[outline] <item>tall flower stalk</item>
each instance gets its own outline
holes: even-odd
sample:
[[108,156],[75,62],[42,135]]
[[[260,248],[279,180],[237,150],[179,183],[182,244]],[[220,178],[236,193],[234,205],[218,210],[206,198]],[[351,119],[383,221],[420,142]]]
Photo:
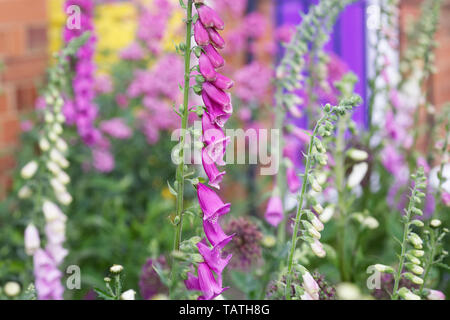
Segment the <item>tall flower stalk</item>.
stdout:
[[[43,97],[47,106],[42,110],[43,124],[39,139],[39,146],[41,153],[38,159],[30,162],[22,168],[21,175],[27,182],[19,191],[19,198],[24,199],[29,198],[34,194],[32,198],[34,207],[32,221],[25,230],[25,250],[27,254],[34,257],[34,265],[35,285],[38,298],[45,300],[58,300],[63,299],[64,288],[61,283],[62,273],[58,268],[64,259],[68,252],[63,246],[65,239],[65,227],[67,218],[58,205],[67,206],[72,202],[72,197],[65,186],[70,183],[70,178],[65,171],[68,167],[69,163],[65,156],[69,147],[62,136],[65,118],[62,113],[63,95],[68,89],[67,77],[69,67],[68,58],[73,57],[86,40],[90,34],[86,34],[71,41],[66,48],[56,55],[57,61],[54,67],[50,68],[48,84]],[[37,226],[43,226],[46,237],[45,248],[41,248],[40,232]],[[44,216],[44,223],[42,220],[41,211]]]
[[174,250],[179,251],[182,235],[183,214],[184,198],[184,190],[185,174],[184,151],[189,112],[188,106],[189,100],[191,69],[190,65],[191,61],[192,16],[193,0],[188,0],[187,6],[185,6],[186,10],[186,37],[184,47],[184,64],[185,62],[184,74],[183,103],[180,111],[181,123],[180,152],[179,156],[180,162],[176,171],[176,216],[175,220],[176,228],[174,243]]
[[[320,192],[321,188],[313,172],[313,167],[317,164],[326,166],[327,160],[326,150],[319,137],[323,137],[330,136],[334,127],[333,122],[338,120],[338,116],[343,116],[361,103],[361,98],[358,96],[353,96],[342,100],[338,106],[332,106],[328,103],[323,109],[323,114],[316,124],[313,131],[309,145],[307,154],[305,156],[306,162],[301,190],[298,199],[297,213],[296,214],[287,265],[288,269],[286,279],[286,299],[291,299],[291,284],[294,268],[294,255],[299,234],[299,229],[301,222],[303,226],[301,233],[300,238],[309,243],[311,249],[317,256],[322,257],[326,255],[320,242],[320,231],[324,230],[322,224],[315,224],[317,217],[310,211],[303,208],[308,183],[315,191]],[[315,204],[313,208],[319,215],[324,211],[320,204]],[[305,213],[308,220],[301,220]]]
[[[296,31],[289,43],[285,45],[285,53],[282,58],[276,72],[275,115],[275,127],[282,132],[286,129],[290,132],[289,126],[286,122],[286,118],[287,114],[298,115],[298,106],[305,102],[299,97],[298,98],[296,91],[303,89],[305,80],[303,73],[306,67],[306,62],[305,58],[309,52],[309,46],[312,45],[315,49],[313,54],[314,58],[321,57],[320,62],[323,62],[324,51],[323,50],[337,17],[344,7],[357,0],[352,0],[338,1],[334,0],[332,1],[321,1],[310,9],[303,17],[301,24],[297,26]],[[280,139],[278,150],[278,159],[281,159],[279,165],[279,173],[276,178],[276,184],[273,196],[269,204],[275,200],[281,199],[281,203],[277,211],[278,217],[272,225],[277,226],[280,224],[278,231],[278,242],[282,245],[285,241],[285,228],[286,224],[285,213],[285,209],[282,203],[287,193],[289,166],[289,161],[281,158],[284,148],[284,139]],[[273,212],[266,212],[269,216],[273,216]]]
[[[197,107],[195,111],[202,117],[202,141],[203,147],[201,153],[203,169],[208,179],[208,185],[219,190],[225,172],[220,172],[217,167],[225,165],[223,158],[225,154],[225,148],[229,141],[222,128],[233,112],[230,95],[224,91],[233,87],[233,81],[216,71],[224,65],[224,60],[217,50],[224,48],[225,43],[218,31],[224,30],[224,23],[217,13],[210,7],[198,0],[194,1],[189,0],[187,5],[181,2],[187,13],[186,24],[186,43],[177,48],[185,53],[185,76],[184,101],[180,115],[182,119],[182,135],[180,139],[180,157],[181,161],[177,169],[177,202],[176,231],[174,245],[174,252],[180,251],[184,247],[191,247],[194,242],[200,255],[191,254],[192,262],[196,267],[196,275],[190,271],[186,273],[185,284],[188,290],[198,291],[202,293],[197,299],[211,300],[226,290],[222,284],[222,272],[231,259],[231,254],[223,258],[223,250],[233,237],[225,234],[220,225],[219,218],[230,211],[230,203],[224,203],[216,192],[198,179],[190,179],[197,190],[197,195],[202,215],[203,230],[206,237],[202,241],[195,240],[185,242],[181,241],[184,183],[186,176],[183,150],[185,143],[189,112],[188,105],[191,76],[195,79],[194,92],[202,97],[204,106]],[[198,59],[198,65],[191,69],[190,62],[192,51]],[[191,48],[192,28],[197,46]],[[198,13],[193,16],[193,5]]]

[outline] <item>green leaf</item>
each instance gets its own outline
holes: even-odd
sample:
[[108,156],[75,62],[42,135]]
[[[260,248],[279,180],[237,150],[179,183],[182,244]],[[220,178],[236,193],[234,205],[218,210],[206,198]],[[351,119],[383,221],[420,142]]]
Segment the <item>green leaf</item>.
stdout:
[[96,288],[94,288],[94,290],[100,298],[104,299],[105,300],[114,300],[114,296],[113,298],[111,295],[104,291],[100,289]]
[[168,180],[167,183],[169,190],[172,195],[177,196],[177,191],[174,189],[173,188],[170,184]]

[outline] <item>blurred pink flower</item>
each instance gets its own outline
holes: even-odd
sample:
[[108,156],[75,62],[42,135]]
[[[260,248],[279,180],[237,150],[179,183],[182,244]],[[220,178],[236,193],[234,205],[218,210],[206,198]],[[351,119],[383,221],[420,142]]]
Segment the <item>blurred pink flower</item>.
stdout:
[[106,173],[110,172],[114,169],[115,165],[115,161],[113,156],[111,152],[109,150],[103,149],[97,149],[97,148],[92,151],[93,159],[93,167],[100,172]]
[[100,125],[100,129],[105,133],[115,138],[120,139],[127,139],[131,137],[132,133],[132,132],[131,128],[126,125],[123,119],[119,118],[113,118],[113,119],[102,121]]
[[95,88],[97,92],[98,93],[102,94],[106,94],[112,92],[113,90],[113,84],[110,76],[106,74],[102,74],[104,75],[100,75],[95,78]]
[[285,24],[277,28],[276,32],[276,36],[275,36],[277,40],[283,43],[289,43],[291,40],[295,32],[295,26],[293,25],[289,25]]
[[145,53],[143,49],[139,43],[138,42],[134,42],[120,52],[120,58],[126,60],[131,60],[135,61],[137,60],[141,60],[145,57]]
[[253,12],[245,16],[243,29],[245,30],[246,34],[248,37],[257,38],[261,37],[266,31],[268,26],[267,25],[267,21],[266,17],[262,14],[257,12]]
[[234,76],[236,84],[235,90],[234,91],[237,97],[247,103],[252,101],[263,102],[267,94],[271,84],[273,72],[270,68],[265,66],[258,62],[253,62],[237,71]]
[[25,120],[21,122],[20,125],[22,132],[28,132],[32,130],[33,126],[33,122],[30,120]]

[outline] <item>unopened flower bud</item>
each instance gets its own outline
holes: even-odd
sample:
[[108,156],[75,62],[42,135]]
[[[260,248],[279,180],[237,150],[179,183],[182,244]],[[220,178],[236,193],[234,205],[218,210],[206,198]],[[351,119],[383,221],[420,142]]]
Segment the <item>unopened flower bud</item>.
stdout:
[[312,189],[317,192],[322,192],[322,188],[318,182],[317,179],[313,178],[312,177],[311,185]]
[[276,238],[275,237],[271,235],[266,235],[268,236],[264,236],[261,242],[262,245],[267,248],[271,248],[275,246],[276,242]]
[[415,284],[417,284],[421,285],[423,283],[423,279],[411,273],[407,272],[405,273],[403,273],[404,278],[405,278],[411,281]]
[[416,249],[422,249],[423,242],[421,238],[416,234],[411,232],[408,238],[408,239],[411,243]]
[[412,263],[417,265],[421,264],[421,263],[420,259],[417,258],[411,254],[407,253],[406,256],[408,260],[412,262]]
[[320,216],[322,214],[324,210],[321,204],[320,203],[318,203],[316,204],[312,207]]
[[416,257],[423,257],[425,252],[422,250],[411,250],[407,252],[409,253]]
[[402,287],[398,292],[399,296],[406,300],[421,300],[419,296],[413,293],[408,289],[406,287]]
[[378,272],[385,273],[394,273],[394,269],[392,267],[381,264],[375,264],[374,267]]
[[418,227],[423,227],[424,225],[424,223],[422,221],[418,220],[413,220],[412,219],[411,224]]
[[413,263],[406,263],[405,265],[407,269],[418,275],[422,275],[424,271],[424,269],[418,265]]
[[368,228],[373,230],[379,227],[379,223],[374,217],[370,216],[363,218],[362,224]]
[[118,274],[122,272],[123,270],[123,266],[121,265],[114,264],[114,265],[110,267],[110,272],[116,274]]

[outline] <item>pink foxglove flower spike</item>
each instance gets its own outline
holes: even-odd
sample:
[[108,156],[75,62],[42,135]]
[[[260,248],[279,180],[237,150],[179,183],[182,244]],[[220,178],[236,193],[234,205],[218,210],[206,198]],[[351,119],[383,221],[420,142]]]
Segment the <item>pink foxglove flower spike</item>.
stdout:
[[[199,17],[194,26],[194,37],[198,46],[202,46],[201,54],[196,53],[199,59],[199,71],[203,77],[196,77],[197,82],[196,93],[200,94],[205,105],[205,112],[202,117],[203,140],[202,160],[203,168],[209,180],[209,185],[219,190],[225,171],[221,172],[217,169],[217,165],[225,165],[223,158],[226,147],[230,140],[224,133],[222,128],[233,112],[230,95],[224,91],[233,87],[233,81],[225,76],[216,72],[216,68],[222,67],[226,63],[216,49],[224,48],[225,42],[217,31],[224,29],[224,23],[217,13],[211,8],[198,1],[194,1]],[[224,203],[217,193],[202,183],[197,183],[197,190],[198,199],[203,216],[203,225],[206,238],[197,244],[198,249],[204,261],[197,266],[197,277],[191,273],[187,273],[188,279],[184,282],[188,290],[194,290],[203,292],[198,300],[212,300],[226,290],[222,285],[222,273],[232,257],[231,253],[224,258],[222,250],[232,239],[233,235],[226,235],[219,223],[219,218],[230,211],[230,203]]]

